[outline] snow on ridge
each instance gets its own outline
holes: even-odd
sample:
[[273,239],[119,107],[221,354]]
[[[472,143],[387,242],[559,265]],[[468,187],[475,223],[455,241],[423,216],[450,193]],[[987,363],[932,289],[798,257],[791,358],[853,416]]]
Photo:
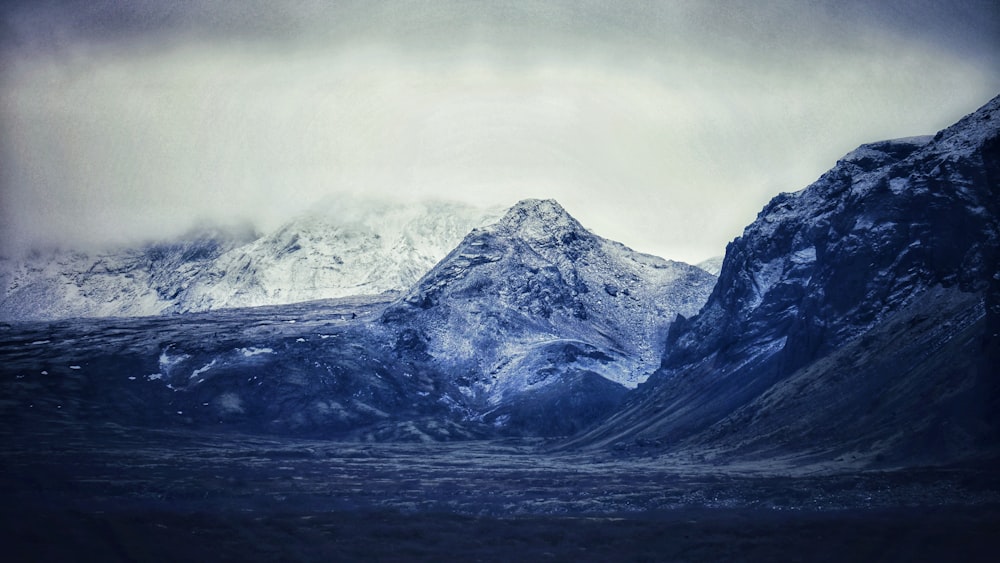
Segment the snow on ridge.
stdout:
[[857,148],[848,153],[839,160],[837,164],[850,163],[856,164],[867,170],[872,170],[899,160],[926,146],[933,140],[933,136],[925,135],[894,139],[862,144]]
[[259,355],[266,354],[273,354],[274,350],[269,347],[243,347],[236,350],[241,353],[243,357],[247,358]]

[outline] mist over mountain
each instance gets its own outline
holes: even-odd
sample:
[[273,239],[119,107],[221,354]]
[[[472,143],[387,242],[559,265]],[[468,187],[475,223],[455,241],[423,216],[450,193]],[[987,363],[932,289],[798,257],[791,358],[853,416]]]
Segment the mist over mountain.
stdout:
[[183,296],[173,310],[194,311],[234,307],[283,304],[319,299],[376,294],[407,289],[455,246],[469,230],[495,219],[501,210],[479,208],[465,204],[435,201],[398,203],[354,197],[335,199],[315,211],[291,221],[272,233],[222,256],[187,284]]
[[[86,255],[70,255],[5,274],[5,315],[133,315],[174,311],[231,311],[176,323],[121,322],[127,335],[156,325],[159,336],[81,347],[72,322],[30,327],[44,357],[25,349],[8,358],[9,371],[59,373],[70,383],[82,374],[51,363],[104,366],[87,385],[97,385],[123,421],[161,409],[156,424],[176,425],[175,410],[196,427],[213,421],[245,430],[335,435],[377,440],[445,440],[498,435],[576,435],[565,447],[650,448],[657,452],[709,451],[726,456],[796,455],[878,462],[926,463],[993,455],[997,441],[998,232],[998,99],[936,135],[862,144],[802,192],[777,195],[727,249],[717,278],[704,269],[645,255],[591,233],[553,200],[523,200],[490,225],[483,211],[450,204],[411,206],[344,204],[339,214],[305,216],[266,236],[216,232],[91,261]],[[281,309],[226,309],[399,289],[399,293]],[[123,396],[118,376],[143,387],[146,394]],[[261,319],[241,329],[213,330],[211,326],[238,326],[240,317]]]
[[724,258],[724,256],[717,256],[703,261],[696,264],[696,266],[706,271],[715,276],[718,276],[721,270]]
[[309,212],[295,218],[273,232],[261,236],[250,228],[235,229],[203,228],[175,240],[106,252],[61,251],[37,252],[20,259],[0,259],[0,320],[38,320],[76,317],[137,316],[277,304],[405,290],[456,245],[469,230],[493,219],[500,212],[457,203],[436,201],[397,203],[360,197],[346,197],[320,202]]
[[[122,422],[137,416],[154,424],[222,424],[240,429],[378,440],[444,440],[501,435],[574,436],[565,447],[698,451],[711,456],[801,456],[871,463],[936,463],[995,455],[998,429],[997,352],[1000,270],[998,98],[937,135],[863,144],[803,191],[777,195],[727,249],[718,278],[701,268],[645,255],[591,233],[553,200],[523,200],[490,225],[483,211],[451,204],[342,206],[340,214],[304,216],[267,236],[210,231],[177,244],[153,246],[115,256],[57,258],[6,274],[5,315],[136,315],[148,312],[210,311],[183,321],[104,321],[25,325],[24,348],[9,349],[8,372],[60,374],[59,403],[68,404],[81,375]],[[283,308],[275,304],[401,288],[399,293]],[[93,346],[80,345],[85,327],[98,327]],[[154,325],[157,336],[136,337]],[[258,320],[237,329],[241,318]]]

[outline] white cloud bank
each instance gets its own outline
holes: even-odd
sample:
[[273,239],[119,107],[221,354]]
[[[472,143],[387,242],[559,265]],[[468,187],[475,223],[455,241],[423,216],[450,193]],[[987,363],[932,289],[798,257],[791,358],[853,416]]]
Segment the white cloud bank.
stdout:
[[6,250],[42,243],[97,244],[177,234],[197,221],[247,218],[269,228],[323,198],[346,192],[405,198],[433,197],[509,205],[524,197],[554,197],[596,233],[669,258],[697,261],[719,253],[773,194],[803,188],[858,143],[933,132],[983,104],[1000,89],[989,34],[998,21],[976,13],[981,36],[956,45],[942,23],[866,12],[834,11],[819,4],[778,3],[740,8],[692,3],[627,4],[487,2],[340,4],[335,11],[304,1],[295,12],[194,3],[192,9],[175,13],[139,3],[135,13],[89,11],[70,19],[66,10],[12,11],[6,21],[21,40],[5,45],[0,86],[0,220]]

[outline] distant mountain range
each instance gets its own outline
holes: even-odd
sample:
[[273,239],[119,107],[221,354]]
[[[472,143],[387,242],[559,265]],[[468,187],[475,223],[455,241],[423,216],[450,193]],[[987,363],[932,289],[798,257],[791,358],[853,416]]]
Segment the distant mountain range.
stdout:
[[[558,446],[645,455],[680,455],[704,462],[775,458],[798,464],[835,463],[851,469],[997,461],[1000,454],[1000,100],[996,99],[937,135],[864,144],[800,192],[777,195],[727,249],[717,278],[704,269],[638,253],[586,230],[553,200],[523,200],[493,222],[463,207],[356,213],[354,226],[324,217],[299,221],[264,238],[218,234],[176,246],[152,247],[78,271],[82,259],[39,260],[37,267],[63,281],[39,284],[42,274],[4,274],[8,298],[43,311],[48,294],[97,304],[123,294],[126,301],[164,311],[201,310],[209,312],[130,319],[85,319],[0,325],[0,418],[12,428],[91,421],[373,440],[451,440],[515,435],[568,437]],[[398,293],[278,306],[225,308],[309,297],[334,278],[338,288],[403,289]]]
[[460,241],[471,229],[496,219],[503,210],[479,208],[452,202],[395,203],[356,197],[346,197],[324,202],[270,234],[260,236],[250,228],[225,230],[214,228],[199,229],[178,240],[100,253],[73,251],[37,252],[22,259],[0,259],[0,320],[46,320],[75,317],[138,316],[276,304],[406,290]]
[[[211,243],[177,245],[151,263],[134,261],[104,279],[121,280],[137,273],[170,269],[193,280],[165,296],[177,304],[192,303],[209,312],[143,318],[81,319],[31,325],[1,353],[6,357],[5,369],[23,374],[22,399],[38,414],[45,400],[30,390],[40,377],[56,387],[58,416],[96,416],[76,395],[81,386],[105,405],[96,412],[125,424],[145,420],[157,425],[218,424],[250,431],[348,435],[376,440],[445,439],[497,435],[564,435],[580,429],[617,407],[622,397],[660,364],[669,325],[679,315],[695,315],[710,293],[716,278],[700,268],[639,253],[589,232],[553,200],[525,200],[512,207],[495,223],[474,229],[405,293],[243,309],[216,307],[241,295],[264,300],[268,293],[234,293],[323,267],[335,248],[346,259],[333,261],[336,272],[350,264],[366,265],[354,279],[397,284],[460,228],[466,208],[379,209],[370,216],[351,214],[355,228],[344,228],[343,220],[309,217],[252,242],[222,244],[222,236],[206,237]],[[284,295],[302,295],[317,289],[313,277],[304,287]],[[424,255],[405,259],[419,247]],[[153,249],[139,254],[149,261]],[[192,296],[213,295],[203,302]]]

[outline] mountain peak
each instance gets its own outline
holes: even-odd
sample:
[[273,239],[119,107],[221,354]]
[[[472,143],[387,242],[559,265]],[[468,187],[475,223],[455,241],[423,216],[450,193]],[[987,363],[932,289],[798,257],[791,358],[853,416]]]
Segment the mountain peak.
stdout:
[[526,198],[517,202],[511,209],[517,209],[521,208],[528,209],[552,209],[557,210],[562,213],[566,213],[565,209],[553,198]]
[[588,233],[588,231],[557,202],[553,199],[525,199],[512,206],[494,227],[499,232],[509,235],[515,235],[526,240],[540,241],[554,239],[562,239],[567,233]]
[[506,222],[523,222],[527,220],[555,218],[570,217],[563,207],[554,199],[540,199],[530,198],[521,200],[509,209],[501,221]]

